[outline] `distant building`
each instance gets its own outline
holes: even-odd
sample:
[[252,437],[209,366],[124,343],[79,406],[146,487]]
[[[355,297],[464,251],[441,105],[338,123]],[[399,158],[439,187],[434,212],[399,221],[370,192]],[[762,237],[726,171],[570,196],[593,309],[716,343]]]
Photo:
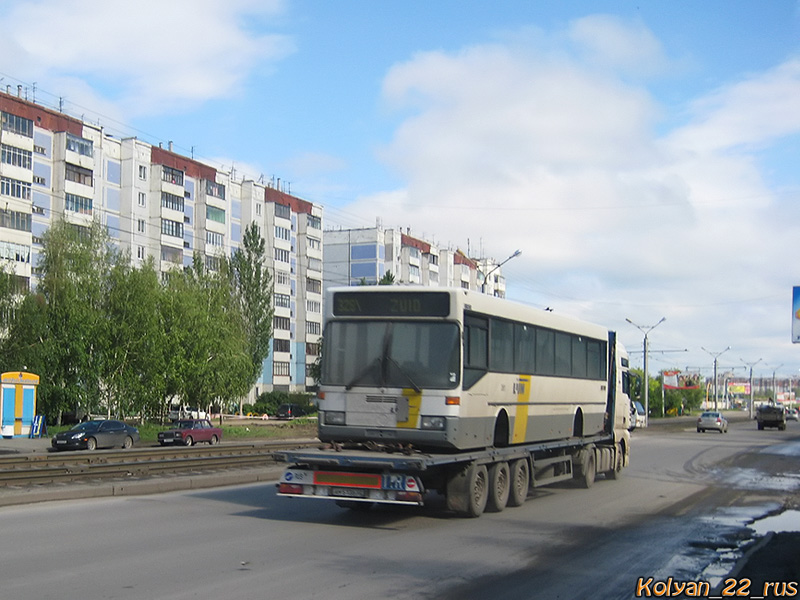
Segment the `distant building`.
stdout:
[[411,236],[409,232],[404,233],[399,229],[384,229],[380,224],[369,228],[334,230],[325,230],[324,235],[325,255],[323,277],[324,287],[376,284],[391,272],[395,285],[421,285],[433,287],[457,287],[480,291],[505,298],[505,282],[497,263],[491,259],[472,259],[459,250],[440,248],[434,243]]
[[122,249],[129,251],[133,265],[140,265],[151,256],[161,274],[190,265],[197,251],[208,269],[217,269],[221,256],[230,256],[242,243],[243,229],[256,221],[267,244],[267,269],[273,274],[275,311],[273,347],[251,396],[274,389],[287,391],[304,390],[313,383],[307,374],[307,367],[316,360],[321,332],[322,308],[323,207],[301,200],[272,186],[246,179],[236,180],[235,175],[173,152],[171,141],[166,149],[132,138],[116,139],[99,127],[0,91],[0,207],[0,261],[12,269],[22,289],[36,287],[43,233],[59,218],[79,226],[88,226],[94,221],[105,225],[112,240]]

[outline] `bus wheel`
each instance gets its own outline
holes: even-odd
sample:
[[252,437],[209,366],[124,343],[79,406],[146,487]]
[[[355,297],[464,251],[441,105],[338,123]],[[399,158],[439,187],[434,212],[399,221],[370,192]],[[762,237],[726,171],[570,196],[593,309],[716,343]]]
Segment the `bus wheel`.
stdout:
[[588,489],[593,485],[596,475],[596,463],[594,446],[589,446],[581,451],[579,463],[579,473],[576,474],[581,486]]
[[499,462],[489,466],[488,471],[489,491],[487,505],[487,510],[491,512],[499,512],[503,510],[508,502],[511,484],[509,466],[507,462]]
[[514,507],[521,506],[525,501],[528,494],[530,483],[530,477],[529,464],[527,460],[523,458],[512,462],[510,466],[510,492],[508,501],[508,505]]
[[466,466],[454,472],[448,477],[446,493],[447,504],[448,508],[461,516],[470,517],[478,517],[484,512],[488,500],[489,490],[488,472],[486,466],[471,462]]

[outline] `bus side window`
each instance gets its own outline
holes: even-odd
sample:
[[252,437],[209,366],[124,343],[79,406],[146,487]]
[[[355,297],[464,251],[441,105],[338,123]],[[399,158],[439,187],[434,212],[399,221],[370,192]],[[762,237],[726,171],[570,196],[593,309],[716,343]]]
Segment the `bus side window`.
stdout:
[[465,316],[464,339],[464,372],[463,385],[464,389],[468,389],[486,373],[488,365],[488,319],[474,316]]

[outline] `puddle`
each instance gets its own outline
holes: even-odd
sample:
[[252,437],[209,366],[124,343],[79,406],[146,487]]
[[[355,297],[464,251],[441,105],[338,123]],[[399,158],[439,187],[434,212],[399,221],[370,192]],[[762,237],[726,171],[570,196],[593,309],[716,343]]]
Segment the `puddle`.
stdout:
[[762,536],[771,531],[776,532],[800,532],[800,510],[787,510],[779,514],[766,517],[755,521],[747,526],[754,530],[758,536]]
[[756,469],[744,468],[731,468],[733,469],[717,470],[713,471],[717,479],[739,489],[766,490],[773,490],[790,492],[800,489],[800,474],[789,473],[780,475],[768,475],[763,472]]

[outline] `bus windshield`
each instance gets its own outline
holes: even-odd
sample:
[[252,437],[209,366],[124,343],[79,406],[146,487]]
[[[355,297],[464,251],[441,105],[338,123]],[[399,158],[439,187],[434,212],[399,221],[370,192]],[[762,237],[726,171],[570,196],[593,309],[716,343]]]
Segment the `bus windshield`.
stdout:
[[452,389],[459,383],[460,363],[459,329],[453,322],[399,321],[371,320],[367,321],[334,321],[329,323],[324,334],[322,383],[329,385],[343,385],[348,389],[361,386],[411,388],[419,392],[422,388]]

